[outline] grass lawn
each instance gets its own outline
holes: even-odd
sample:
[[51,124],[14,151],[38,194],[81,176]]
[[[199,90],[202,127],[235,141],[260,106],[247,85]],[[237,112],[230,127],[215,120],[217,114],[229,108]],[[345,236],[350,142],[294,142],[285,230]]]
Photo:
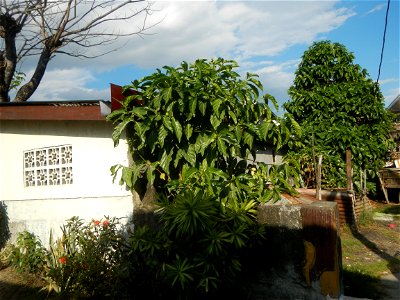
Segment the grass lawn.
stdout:
[[[400,205],[390,205],[373,203],[374,208],[370,211],[365,212],[359,219],[360,226],[358,233],[347,227],[343,228],[341,233],[342,247],[343,277],[345,292],[346,296],[374,299],[379,299],[381,294],[380,285],[380,280],[381,276],[391,273],[400,273],[400,222],[396,215],[400,214]],[[374,221],[372,216],[383,214],[393,214],[391,221]]]

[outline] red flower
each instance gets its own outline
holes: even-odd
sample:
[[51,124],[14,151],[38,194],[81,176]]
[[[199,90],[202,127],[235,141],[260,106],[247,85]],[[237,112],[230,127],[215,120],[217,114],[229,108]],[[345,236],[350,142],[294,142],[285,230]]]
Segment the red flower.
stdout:
[[100,222],[99,220],[92,220],[92,221],[94,225],[95,226],[99,226]]
[[397,226],[393,223],[391,223],[387,226],[389,226],[389,228],[393,229]]
[[59,259],[61,263],[62,264],[66,264],[67,262],[67,257],[65,256],[60,257]]
[[109,227],[108,226],[110,223],[110,221],[106,219],[107,220],[103,221],[103,228]]

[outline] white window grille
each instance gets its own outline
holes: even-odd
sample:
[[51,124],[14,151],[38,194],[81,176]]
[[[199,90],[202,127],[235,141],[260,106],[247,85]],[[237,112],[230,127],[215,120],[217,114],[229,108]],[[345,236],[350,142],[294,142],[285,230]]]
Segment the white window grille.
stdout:
[[36,186],[63,185],[73,183],[72,152],[72,145],[64,145],[60,146],[57,146],[24,151],[24,181],[25,187]]

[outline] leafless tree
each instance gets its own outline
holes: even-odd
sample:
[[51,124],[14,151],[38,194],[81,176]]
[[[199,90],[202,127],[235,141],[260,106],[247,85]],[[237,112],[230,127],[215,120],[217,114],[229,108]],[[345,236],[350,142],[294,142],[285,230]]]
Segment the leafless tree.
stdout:
[[[37,56],[37,64],[32,76],[24,85],[19,86],[13,101],[20,102],[28,100],[40,84],[50,60],[57,54],[64,54],[75,57],[91,58],[103,55],[111,51],[116,50],[117,46],[112,47],[117,39],[124,36],[143,35],[148,28],[146,20],[151,11],[151,4],[144,0],[123,1],[107,0],[0,0],[0,102],[10,102],[10,91],[14,86],[19,74],[17,67],[22,59],[33,56]],[[116,30],[115,22],[130,21],[128,29],[124,27]],[[96,54],[86,48],[101,48]]]

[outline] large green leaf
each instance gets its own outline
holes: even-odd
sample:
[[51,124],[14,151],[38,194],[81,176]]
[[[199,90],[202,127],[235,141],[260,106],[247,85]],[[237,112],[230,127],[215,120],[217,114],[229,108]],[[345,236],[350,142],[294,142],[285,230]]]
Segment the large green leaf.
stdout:
[[131,119],[128,119],[124,120],[116,126],[115,126],[112,134],[112,138],[114,143],[114,146],[117,146],[119,143],[120,138],[123,131],[130,122],[132,122],[132,120]]
[[195,145],[195,149],[196,153],[201,153],[201,155],[204,155],[204,152],[207,147],[215,140],[213,136],[208,135],[204,133],[205,134],[198,135]]
[[162,118],[162,122],[165,127],[166,128],[171,132],[173,133],[174,131],[171,119],[171,117],[167,116],[163,116]]
[[220,118],[214,115],[211,115],[210,120],[210,122],[214,129],[217,130],[219,125],[220,125],[222,120],[218,119]]
[[167,102],[172,98],[172,87],[170,86],[167,88],[163,89],[162,93],[161,94],[163,99]]
[[253,147],[253,143],[254,139],[253,135],[247,132],[244,132],[243,135],[243,139],[244,143],[248,145],[249,147]]
[[172,149],[170,153],[168,153],[165,149],[160,160],[159,165],[164,171],[165,173],[169,175],[170,171],[170,164],[172,160],[172,155],[173,151]]
[[222,154],[224,156],[228,156],[229,154],[227,152],[227,148],[224,141],[221,139],[217,139],[217,143],[218,149]]
[[190,116],[194,116],[196,111],[197,105],[197,100],[194,96],[190,97],[189,102],[189,114],[190,112],[189,117],[190,115],[189,119],[192,117]]
[[230,110],[228,112],[229,115],[232,119],[235,125],[236,123],[237,125],[237,118],[234,112]]
[[223,101],[221,100],[223,99],[217,99],[211,102],[213,110],[213,111],[216,116],[219,116],[220,112],[219,113],[219,109]]
[[199,111],[201,112],[202,116],[205,116],[206,112],[207,105],[206,102],[200,101],[199,100],[198,105]]
[[186,153],[184,153],[184,156],[186,160],[191,166],[195,166],[196,162],[196,155],[195,146],[191,144],[188,148]]
[[176,120],[176,119],[172,117],[171,119],[171,123],[173,128],[173,130],[179,142],[181,141],[182,135],[182,127],[178,120]]
[[131,113],[135,116],[141,119],[144,119],[146,117],[148,110],[147,108],[143,107],[134,107],[133,109],[132,107]]
[[189,140],[193,133],[193,128],[191,124],[190,123],[186,125],[185,128],[185,135],[187,140],[189,141]]
[[158,132],[158,141],[159,143],[161,148],[165,147],[164,146],[165,141],[168,136],[168,132],[166,128],[162,125],[160,125]]

